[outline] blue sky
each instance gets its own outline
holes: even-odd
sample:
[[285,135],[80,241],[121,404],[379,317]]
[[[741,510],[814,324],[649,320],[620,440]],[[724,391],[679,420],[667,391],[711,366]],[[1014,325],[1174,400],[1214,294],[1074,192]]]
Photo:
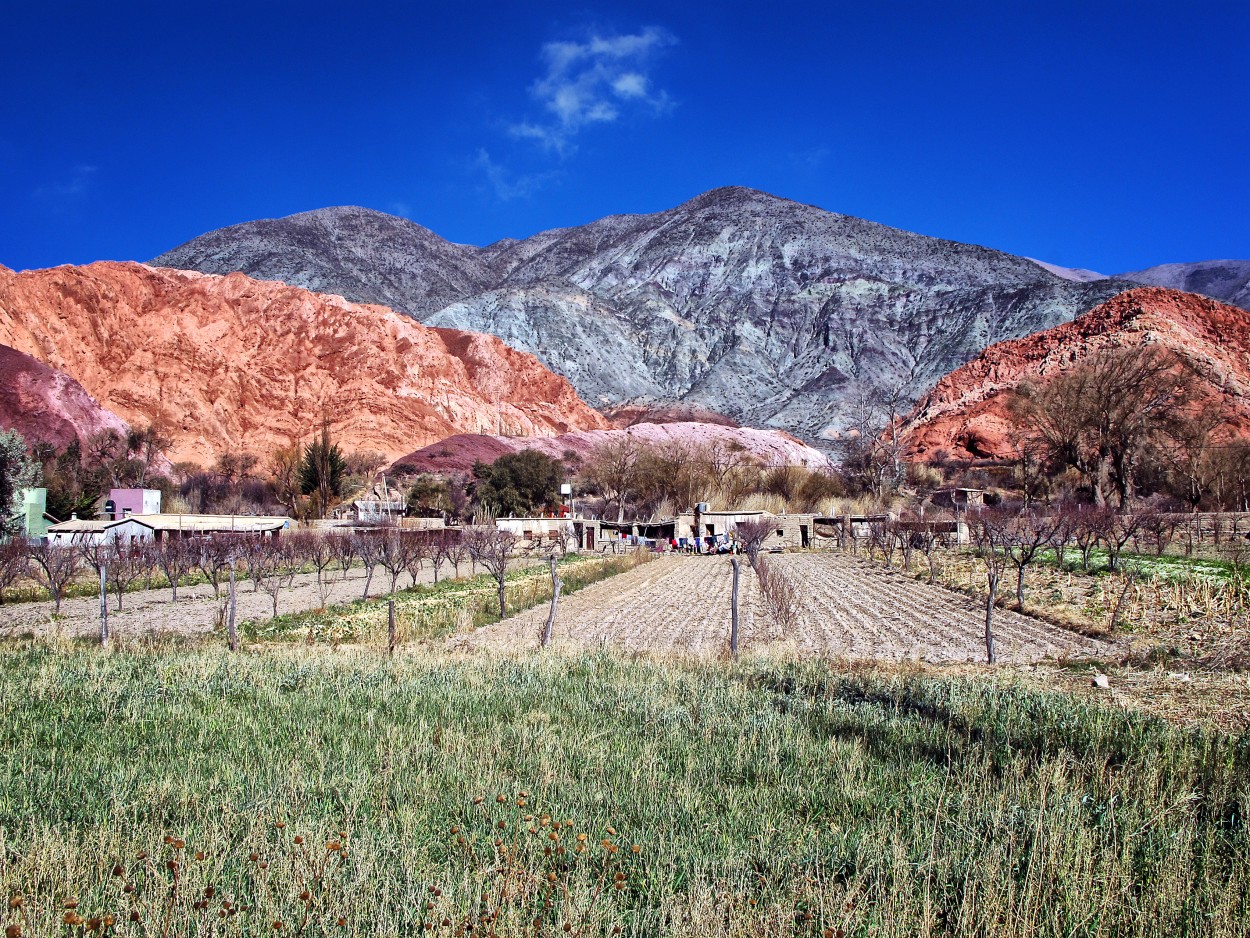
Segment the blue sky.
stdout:
[[0,263],[19,269],[106,259],[146,259],[214,227],[337,204],[358,204],[407,216],[451,240],[481,244],[618,213],[661,211],[718,185],[740,184],[926,234],[977,243],[1066,265],[1117,273],[1157,263],[1250,255],[1250,2],[1061,2],[637,3],[622,5],[321,2],[54,3],[13,0],[4,12],[7,38],[0,74]]

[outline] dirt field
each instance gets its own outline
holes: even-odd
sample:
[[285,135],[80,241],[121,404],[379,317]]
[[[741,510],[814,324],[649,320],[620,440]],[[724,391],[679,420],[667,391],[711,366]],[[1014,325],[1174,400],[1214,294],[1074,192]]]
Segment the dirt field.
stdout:
[[[923,582],[856,557],[837,553],[823,554],[776,555],[769,557],[795,586],[801,604],[797,631],[791,638],[802,653],[819,657],[873,658],[889,660],[919,660],[942,663],[984,661],[984,606],[972,598]],[[1110,646],[1009,610],[998,609],[993,617],[996,660],[1013,663],[1108,654]]]
[[[973,600],[841,554],[772,555],[769,559],[797,586],[800,606],[795,634],[784,634],[765,609],[756,578],[743,560],[740,637],[742,651],[774,649],[811,657],[948,662],[984,662],[983,609]],[[563,599],[552,643],[585,648],[606,645],[637,653],[715,658],[726,653],[730,628],[730,569],[727,557],[667,556]],[[1106,654],[1110,647],[1027,617],[1000,609],[996,614],[996,652],[999,661],[1015,663]],[[545,605],[452,641],[455,646],[505,652],[537,647],[547,612]]]
[[[219,604],[210,584],[180,587],[176,603],[167,588],[126,593],[122,611],[117,611],[116,594],[109,594],[109,620],[111,632],[122,640],[156,634],[199,635],[211,631],[217,619]],[[54,616],[52,602],[29,602],[0,606],[0,639],[17,637],[58,635],[67,638],[99,635],[99,602],[98,597],[65,599],[59,617]],[[281,590],[278,606],[279,613],[285,613],[317,608],[322,605],[314,573],[297,575],[292,586]],[[271,596],[262,590],[254,592],[250,581],[239,581],[237,592],[237,620],[270,618],[273,610]],[[345,581],[337,569],[327,574],[329,584],[328,603],[333,604],[359,599],[363,592],[365,573],[361,567],[349,570]],[[388,577],[379,569],[372,580],[370,596],[378,596],[388,588]],[[423,583],[432,582],[432,570],[426,566],[417,581]],[[399,579],[401,588],[411,584],[406,574]]]
[[[730,567],[727,559],[667,555],[562,598],[552,645],[579,648],[610,646],[633,653],[690,657],[715,657],[726,653],[730,631]],[[498,653],[538,648],[549,608],[545,604],[451,641],[453,647],[489,649]],[[740,592],[740,642],[743,647],[781,638],[779,633],[769,632],[756,581],[743,558]]]

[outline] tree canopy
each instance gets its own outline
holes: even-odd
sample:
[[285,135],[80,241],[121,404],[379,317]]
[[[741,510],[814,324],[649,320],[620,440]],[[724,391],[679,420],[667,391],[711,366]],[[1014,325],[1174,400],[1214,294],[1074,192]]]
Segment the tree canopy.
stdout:
[[565,474],[564,466],[560,461],[535,450],[525,450],[501,456],[491,464],[475,463],[473,473],[477,482],[474,489],[475,497],[485,510],[497,516],[531,514],[557,502],[559,485]]

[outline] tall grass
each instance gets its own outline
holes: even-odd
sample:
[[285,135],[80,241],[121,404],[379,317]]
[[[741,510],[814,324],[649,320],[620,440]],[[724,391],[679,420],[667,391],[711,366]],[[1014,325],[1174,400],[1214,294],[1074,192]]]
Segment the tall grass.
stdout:
[[[100,650],[27,645],[5,649],[0,672],[0,895],[22,895],[21,909],[0,912],[28,936],[66,934],[63,917],[116,917],[119,934],[358,934],[565,934],[690,935],[1245,935],[1250,921],[1250,747],[1245,738],[1176,729],[1159,721],[985,678],[837,671],[814,665],[663,665],[608,656],[502,659],[359,655],[295,647],[242,656],[207,650]],[[171,860],[181,876],[173,901]]]

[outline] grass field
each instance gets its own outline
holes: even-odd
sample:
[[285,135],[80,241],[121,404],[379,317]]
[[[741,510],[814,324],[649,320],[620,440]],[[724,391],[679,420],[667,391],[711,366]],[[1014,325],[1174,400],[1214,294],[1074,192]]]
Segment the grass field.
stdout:
[[491,658],[408,653],[388,662],[375,653],[273,646],[245,654],[164,648],[114,650],[25,643],[0,650],[0,892],[12,898],[0,916],[24,936],[73,934],[626,935],[1245,935],[1250,927],[1250,742],[1015,685],[1009,672],[843,671],[817,664],[662,664],[614,656]]

